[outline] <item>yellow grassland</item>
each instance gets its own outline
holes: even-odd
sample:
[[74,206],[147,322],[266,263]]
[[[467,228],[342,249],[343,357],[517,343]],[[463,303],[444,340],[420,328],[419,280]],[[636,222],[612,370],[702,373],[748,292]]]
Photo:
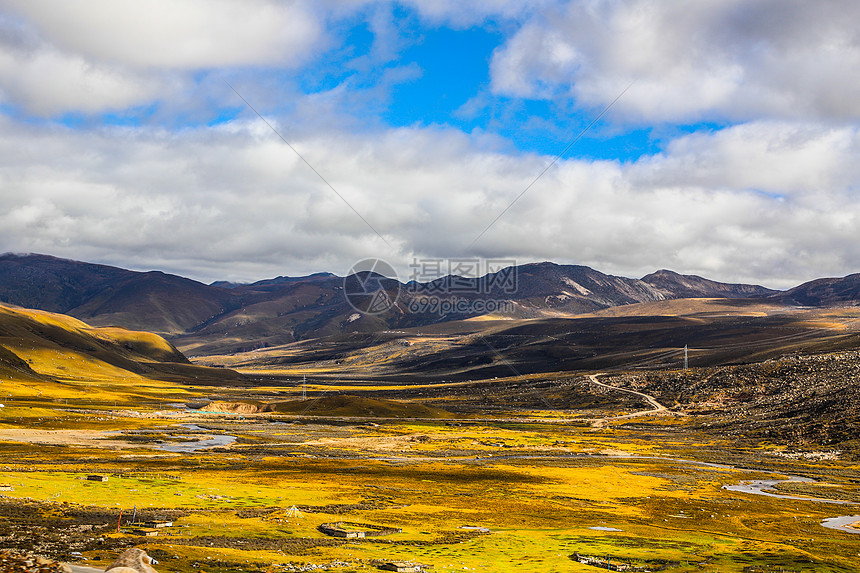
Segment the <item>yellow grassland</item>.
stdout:
[[[54,507],[95,506],[115,510],[183,509],[187,513],[159,538],[138,541],[144,548],[170,553],[158,570],[186,571],[202,559],[248,564],[248,570],[289,562],[314,563],[351,562],[335,571],[352,571],[373,559],[415,559],[433,564],[438,570],[538,571],[543,570],[579,570],[569,557],[573,553],[606,555],[641,563],[652,563],[655,558],[678,562],[673,571],[700,571],[699,563],[709,563],[713,571],[739,571],[750,563],[807,564],[822,570],[835,563],[857,563],[851,538],[820,527],[818,521],[839,511],[820,503],[778,500],[728,492],[721,485],[766,475],[747,471],[703,467],[655,458],[695,448],[683,438],[659,443],[633,432],[536,425],[479,424],[460,428],[439,423],[403,422],[350,428],[351,437],[309,438],[302,426],[265,431],[247,427],[248,437],[265,436],[273,451],[242,443],[222,453],[171,454],[142,456],[140,444],[118,450],[89,441],[41,450],[24,464],[9,457],[15,439],[2,433],[0,480],[15,486],[6,499],[35,499]],[[321,523],[345,520],[399,527],[404,531],[390,537],[398,543],[343,543],[306,548],[291,554],[269,549],[242,549],[242,543],[327,539],[316,529]],[[288,438],[305,454],[286,458],[276,455],[275,446]],[[91,466],[118,473],[104,483],[83,480]],[[96,549],[85,553],[89,564],[103,563],[109,552]],[[528,457],[555,453],[595,453],[596,457],[574,458]],[[489,527],[490,534],[463,537],[461,526]],[[220,539],[212,548],[185,545],[195,538]],[[481,452],[484,461],[459,453],[466,449]],[[298,505],[302,516],[289,518],[287,510]],[[325,508],[356,506],[345,514]],[[507,452],[517,452],[521,459],[504,459]],[[115,417],[113,427],[123,427],[126,421]],[[598,531],[590,527],[610,527],[621,531]]]
[[[375,424],[340,419],[324,420],[274,413],[256,417],[188,413],[176,416],[165,409],[167,403],[217,396],[253,400],[272,395],[296,397],[297,385],[226,389],[185,385],[135,374],[83,352],[22,339],[1,341],[43,379],[5,368],[0,379],[0,482],[14,487],[0,498],[3,527],[25,527],[31,520],[48,519],[54,528],[81,523],[77,514],[108,515],[113,525],[91,531],[82,564],[103,567],[117,554],[121,539],[159,556],[159,572],[226,571],[288,571],[288,563],[326,565],[334,572],[372,571],[372,559],[413,560],[433,565],[435,571],[540,572],[597,570],[572,560],[574,552],[674,572],[813,571],[860,571],[857,536],[820,527],[821,519],[858,511],[850,507],[803,500],[785,500],[726,490],[724,485],[797,473],[831,484],[834,491],[857,492],[860,466],[849,460],[810,461],[775,458],[768,448],[700,433],[691,419],[641,418],[635,427],[613,424],[597,429],[574,421],[595,414],[523,410],[506,420],[447,421],[378,419]],[[317,530],[320,524],[336,520],[399,527],[403,532],[374,540],[336,541]],[[126,519],[134,507],[151,516],[176,511],[175,525],[153,538],[138,537],[128,528],[113,533],[121,509]],[[93,331],[82,322],[33,311],[27,317],[72,333],[128,342],[128,336],[157,349],[160,341],[111,329]],[[165,451],[197,434],[236,436],[230,446],[189,452]],[[31,503],[40,509],[15,522],[15,504]],[[85,480],[92,471],[110,475],[106,483]],[[682,460],[725,463],[736,467],[715,467]],[[463,526],[487,527],[489,533],[476,532]],[[373,389],[400,389],[413,386],[389,385]],[[203,430],[181,427],[192,422]],[[302,516],[290,516],[295,505]],[[0,313],[17,312],[0,306]]]

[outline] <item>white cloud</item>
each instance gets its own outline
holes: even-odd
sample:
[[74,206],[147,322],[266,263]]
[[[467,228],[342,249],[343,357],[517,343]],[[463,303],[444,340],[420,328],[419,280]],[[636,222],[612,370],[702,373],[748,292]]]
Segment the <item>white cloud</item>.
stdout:
[[586,105],[605,105],[633,80],[636,86],[619,103],[615,112],[645,122],[680,121],[719,118],[747,120],[763,117],[782,118],[860,118],[860,76],[850,72],[860,66],[860,42],[855,25],[860,19],[860,4],[850,0],[807,3],[787,3],[780,0],[706,0],[697,2],[650,0],[576,1],[535,14],[495,53],[491,64],[492,87],[498,94],[544,98],[567,93]]
[[63,53],[49,47],[28,52],[0,51],[0,101],[19,105],[34,114],[48,116],[70,111],[90,113],[127,108],[148,103],[158,96],[168,92],[169,83],[158,77],[134,73],[115,66],[91,63],[79,56]]
[[636,276],[664,267],[723,280],[759,281],[783,288],[817,276],[847,274],[860,268],[860,246],[855,238],[860,216],[860,199],[853,194],[860,172],[855,160],[860,142],[857,128],[801,127],[787,122],[758,122],[680,138],[666,152],[631,163],[564,161],[549,171],[470,251],[465,247],[545,166],[547,157],[513,156],[481,148],[477,141],[454,130],[409,128],[359,135],[330,130],[298,138],[291,142],[394,247],[390,249],[259,121],[183,131],[108,129],[90,132],[45,127],[37,129],[3,120],[0,124],[0,188],[5,209],[0,215],[0,251],[33,251],[147,269],[156,268],[206,279],[251,279],[324,270],[344,273],[356,260],[374,255],[392,261],[406,277],[412,256],[488,256],[587,264],[604,271]]
[[61,49],[78,54],[89,60],[139,68],[193,69],[245,65],[287,65],[302,62],[323,35],[321,23],[309,4],[302,2],[277,2],[269,0],[245,0],[238,2],[227,0],[152,0],[145,2],[130,0],[84,0],[80,2],[67,2],[60,0],[4,0],[1,5],[18,13],[34,24],[44,36]]
[[192,73],[216,69],[269,67],[284,68],[306,63],[330,42],[323,27],[324,14],[317,14],[311,5],[303,2],[188,0],[137,2],[130,0],[89,0],[74,2],[0,0],[0,102],[25,109],[30,114],[50,117],[73,111],[91,114],[124,110],[160,102],[186,118],[212,103],[210,95],[188,93],[198,80]]
[[860,166],[852,159],[859,154],[858,128],[851,126],[835,127],[811,123],[761,121],[741,125],[711,133],[698,133],[679,138],[670,143],[665,154],[657,158],[642,160],[639,171],[647,171],[652,184],[664,184],[681,179],[688,185],[711,187],[718,185],[731,188],[750,189],[773,195],[787,196],[799,201],[818,193],[849,192],[860,179]]

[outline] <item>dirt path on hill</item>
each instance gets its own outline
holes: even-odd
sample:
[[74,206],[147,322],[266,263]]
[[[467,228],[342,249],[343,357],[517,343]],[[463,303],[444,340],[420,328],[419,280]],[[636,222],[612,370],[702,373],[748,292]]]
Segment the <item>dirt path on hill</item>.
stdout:
[[605,422],[623,420],[648,415],[684,415],[680,413],[669,411],[666,407],[659,403],[654,397],[644,393],[629,389],[617,387],[600,382],[597,378],[600,374],[589,374],[588,377],[593,384],[614,391],[622,392],[635,395],[646,400],[651,407],[651,409],[639,411],[628,414],[606,418],[596,420],[592,421],[595,426],[602,426]]

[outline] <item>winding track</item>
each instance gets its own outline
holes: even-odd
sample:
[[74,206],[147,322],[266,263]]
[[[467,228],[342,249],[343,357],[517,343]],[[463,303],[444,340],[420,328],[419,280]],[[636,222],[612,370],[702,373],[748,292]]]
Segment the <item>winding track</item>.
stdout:
[[652,408],[623,415],[595,420],[596,424],[602,424],[603,422],[628,419],[648,415],[681,415],[678,413],[669,411],[666,407],[661,404],[652,396],[633,390],[613,386],[598,381],[597,376],[603,375],[600,373],[596,374],[589,374],[588,377],[593,384],[611,390],[632,394],[645,399]]

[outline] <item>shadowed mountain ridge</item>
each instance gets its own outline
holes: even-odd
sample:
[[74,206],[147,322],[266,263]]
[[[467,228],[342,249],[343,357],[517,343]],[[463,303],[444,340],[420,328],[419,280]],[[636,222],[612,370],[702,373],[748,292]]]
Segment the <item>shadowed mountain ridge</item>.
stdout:
[[[219,282],[211,285],[158,271],[141,272],[41,255],[0,255],[0,302],[69,314],[96,326],[116,326],[159,333],[180,342],[183,348],[197,354],[248,350],[341,333],[372,332],[421,326],[491,314],[503,318],[540,318],[572,316],[627,305],[687,298],[766,299],[794,306],[817,306],[853,304],[860,299],[860,274],[838,279],[819,279],[782,292],[755,285],[724,283],[662,269],[638,279],[609,275],[583,265],[561,265],[549,262],[533,263],[498,270],[480,277],[445,276],[428,282],[407,282],[377,276],[373,284],[381,284],[395,304],[383,312],[371,315],[357,312],[344,295],[344,287],[352,288],[361,275],[344,278],[326,272],[300,277],[282,276],[246,284]],[[459,307],[428,308],[419,303],[432,299],[464,303]],[[497,310],[484,311],[472,302],[500,301]]]

